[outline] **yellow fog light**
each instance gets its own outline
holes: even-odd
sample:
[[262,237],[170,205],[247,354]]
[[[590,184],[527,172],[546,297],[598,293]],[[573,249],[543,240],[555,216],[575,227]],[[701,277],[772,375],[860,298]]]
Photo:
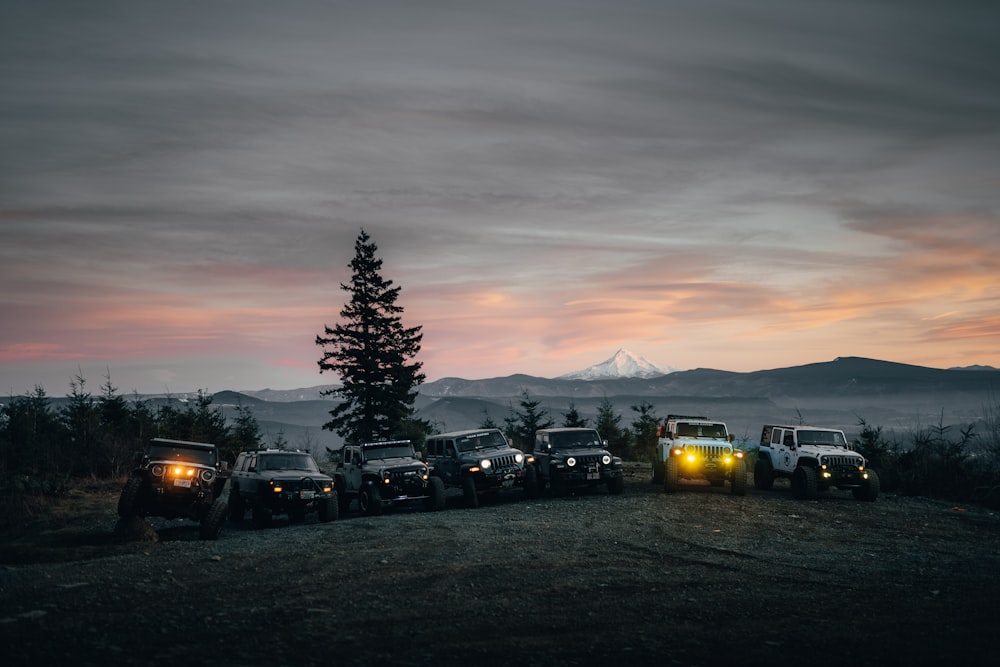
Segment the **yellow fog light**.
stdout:
[[332,487],[328,486],[324,486],[323,488],[323,492],[326,493],[330,492],[332,489]]
[[695,455],[692,454],[688,456],[688,461],[691,462],[695,462],[696,460],[696,459]]
[[725,464],[729,464],[732,463],[732,458],[727,456],[726,458],[725,456],[724,462]]

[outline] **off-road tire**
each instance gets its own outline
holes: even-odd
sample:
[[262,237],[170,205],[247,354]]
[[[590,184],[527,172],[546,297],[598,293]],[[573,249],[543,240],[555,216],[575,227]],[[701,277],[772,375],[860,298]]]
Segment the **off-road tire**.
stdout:
[[558,470],[552,470],[550,480],[551,494],[556,497],[562,497],[568,494],[568,485],[566,480]]
[[607,485],[608,493],[612,495],[621,495],[624,489],[624,477],[616,477],[607,479]]
[[769,490],[773,488],[774,479],[773,466],[770,460],[766,458],[759,458],[755,464],[754,469],[754,485],[757,490]]
[[524,472],[524,483],[523,487],[526,498],[536,498],[539,494],[539,477],[536,468],[531,464],[526,464]]
[[230,492],[228,505],[229,511],[229,519],[234,522],[242,522],[244,518],[246,509],[246,504],[241,494],[235,488]]
[[665,493],[675,493],[679,487],[679,477],[678,464],[676,458],[672,455],[665,461],[664,468],[664,477],[663,484]]
[[229,509],[227,498],[223,496],[216,499],[211,506],[201,521],[200,530],[200,539],[205,540],[216,540],[226,519]]
[[747,478],[746,461],[743,459],[737,459],[734,464],[733,469],[730,490],[732,495],[743,496],[746,494],[747,486]]
[[470,475],[465,475],[462,480],[462,487],[465,507],[474,509],[479,507],[479,499],[476,487],[475,479]]
[[358,497],[359,509],[364,516],[376,516],[381,514],[382,508],[381,502],[374,487],[370,484],[365,484],[362,487]]
[[429,494],[425,501],[425,510],[430,511],[440,511],[445,509],[446,501],[446,489],[443,480],[439,477],[431,476],[428,481],[428,488]]
[[317,516],[319,521],[323,523],[334,521],[338,519],[340,510],[339,495],[334,491],[334,496],[327,498],[319,499],[317,507]]
[[652,472],[651,481],[654,484],[663,484],[664,468],[664,461],[654,461],[651,465]]
[[816,498],[818,494],[818,482],[816,470],[808,466],[797,466],[793,472],[791,480],[791,488],[793,496],[798,499],[807,500],[811,500]]
[[877,498],[880,492],[880,478],[874,470],[868,470],[869,478],[867,484],[861,487],[852,489],[852,493],[855,499],[870,502],[874,502]]
[[145,485],[145,481],[142,477],[134,476],[128,479],[120,495],[117,508],[119,518],[127,519],[142,516],[141,505],[141,496]]

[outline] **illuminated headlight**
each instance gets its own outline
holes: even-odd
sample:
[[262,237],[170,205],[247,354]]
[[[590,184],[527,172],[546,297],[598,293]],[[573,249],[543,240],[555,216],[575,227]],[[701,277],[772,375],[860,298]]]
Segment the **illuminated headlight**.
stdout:
[[611,456],[607,454],[604,454],[602,458],[602,464],[605,465],[610,465],[612,460]]
[[206,469],[202,471],[200,476],[203,481],[207,483],[212,481],[214,479],[215,475],[214,471]]
[[283,491],[283,487],[279,485],[274,485],[271,490],[275,493],[280,493]]
[[332,491],[332,486],[328,485],[326,485],[322,487],[324,493],[328,493]]
[[519,464],[523,463],[524,459],[524,458],[523,454],[519,453],[518,452],[515,456],[515,462]]
[[491,465],[492,465],[490,460],[488,459],[484,459],[480,461],[480,466],[483,471],[490,469]]
[[575,457],[568,457],[566,460],[566,464],[568,467],[572,467],[576,465],[576,461]]
[[736,451],[734,454],[737,459],[742,459],[744,456],[744,452],[740,451]]
[[164,474],[166,468],[162,465],[158,464],[153,466],[151,471],[153,475],[157,477],[162,477]]
[[677,456],[679,456],[682,454],[682,450],[680,448],[676,448],[672,450],[672,453]]
[[869,477],[868,473],[867,472],[863,472],[862,475],[863,479],[867,480]]

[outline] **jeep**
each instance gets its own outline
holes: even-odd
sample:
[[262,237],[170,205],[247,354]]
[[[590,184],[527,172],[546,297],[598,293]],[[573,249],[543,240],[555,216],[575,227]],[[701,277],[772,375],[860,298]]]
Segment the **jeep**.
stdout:
[[666,422],[658,426],[657,433],[658,440],[652,468],[652,482],[662,483],[665,492],[672,493],[678,491],[680,479],[706,479],[713,486],[722,486],[729,481],[731,495],[745,495],[747,478],[745,453],[732,445],[733,437],[729,434],[725,423],[699,416],[668,415]]
[[136,452],[136,464],[120,494],[117,511],[122,519],[160,517],[168,519],[185,518],[200,522],[200,539],[211,540],[217,539],[228,510],[227,496],[223,494],[229,473],[228,466],[220,461],[215,444],[153,438],[144,452]]
[[275,514],[287,514],[290,523],[301,523],[309,512],[315,512],[320,522],[328,522],[338,519],[339,505],[333,479],[321,472],[312,455],[305,451],[281,449],[265,449],[240,453],[234,465],[230,482],[229,508],[231,519],[238,522],[244,518],[246,510],[250,509],[255,527],[267,527]]
[[850,489],[857,500],[875,501],[880,491],[880,482],[877,473],[866,466],[867,462],[861,454],[851,449],[842,430],[800,425],[764,425],[762,431],[757,463],[754,468],[754,484],[757,489],[770,490],[776,477],[790,478],[792,494],[798,499],[811,499],[830,488]]
[[502,432],[495,428],[465,430],[431,435],[426,441],[426,454],[432,477],[441,479],[447,489],[461,489],[466,507],[478,508],[481,495],[494,495],[507,490],[521,489],[530,497],[537,495],[537,479],[532,457],[510,446]]
[[570,488],[593,487],[604,484],[611,495],[621,494],[624,488],[624,475],[621,458],[610,455],[606,448],[606,443],[595,429],[563,427],[536,430],[532,454],[537,475],[537,488],[540,493],[548,483],[554,496],[565,495]]
[[440,479],[431,476],[429,466],[418,458],[410,440],[395,440],[364,443],[359,445],[345,445],[334,476],[339,495],[341,511],[347,511],[350,507],[352,500],[357,499],[359,511],[365,515],[378,515],[385,509],[400,505],[421,503],[427,511],[439,511],[445,508],[445,487]]

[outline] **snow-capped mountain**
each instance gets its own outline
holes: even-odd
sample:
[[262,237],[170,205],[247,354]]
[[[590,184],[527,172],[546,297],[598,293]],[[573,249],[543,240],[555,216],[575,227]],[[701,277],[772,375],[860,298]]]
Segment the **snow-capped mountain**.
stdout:
[[678,370],[670,367],[659,367],[640,356],[634,354],[624,349],[619,349],[612,357],[600,363],[581,370],[562,375],[558,379],[592,380],[614,378],[628,378],[633,377],[644,378],[661,376]]

